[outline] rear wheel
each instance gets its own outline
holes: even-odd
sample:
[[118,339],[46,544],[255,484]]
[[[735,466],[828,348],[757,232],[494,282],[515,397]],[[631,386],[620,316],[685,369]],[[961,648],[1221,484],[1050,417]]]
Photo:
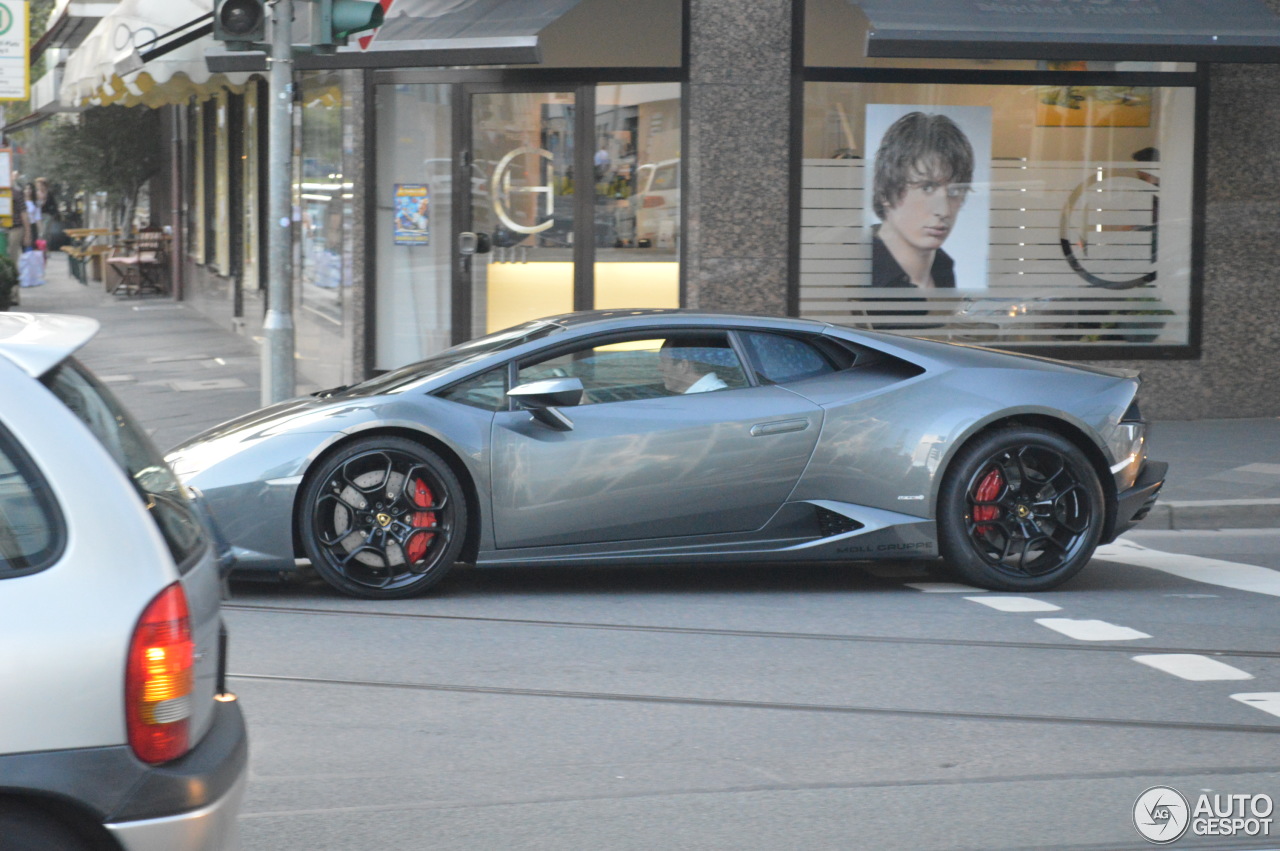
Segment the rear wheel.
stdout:
[[441,580],[458,558],[465,538],[468,512],[464,490],[450,468],[439,456],[412,440],[388,436],[359,439],[325,461],[305,485],[300,504],[299,525],[303,547],[319,575],[338,590],[353,596],[380,599],[407,597],[420,593]]
[[1057,434],[1038,428],[999,429],[981,436],[960,451],[943,481],[938,504],[938,533],[941,552],[949,567],[972,584],[996,590],[1045,590],[1063,583],[1089,562],[1100,538],[1104,515],[1104,496],[1095,470],[1077,446]]

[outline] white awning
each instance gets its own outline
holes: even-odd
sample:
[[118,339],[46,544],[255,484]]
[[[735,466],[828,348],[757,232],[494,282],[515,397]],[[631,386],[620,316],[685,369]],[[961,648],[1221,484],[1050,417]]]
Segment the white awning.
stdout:
[[213,0],[122,0],[94,28],[67,60],[59,100],[67,106],[80,106],[118,104],[126,106],[144,105],[153,107],[185,101],[192,96],[207,96],[222,87],[240,91],[249,75],[245,73],[211,74],[205,62],[205,53],[214,44],[210,36],[202,37],[141,65],[137,53],[155,45],[149,42],[212,12]]

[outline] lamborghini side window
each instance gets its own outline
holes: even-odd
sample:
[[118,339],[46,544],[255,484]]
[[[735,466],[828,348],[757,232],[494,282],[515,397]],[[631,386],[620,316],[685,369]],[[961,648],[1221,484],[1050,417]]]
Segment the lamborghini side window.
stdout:
[[612,339],[602,342],[588,343],[577,349],[558,353],[549,358],[520,365],[518,380],[520,384],[543,379],[569,377],[581,379],[584,389],[582,404],[647,399],[748,386],[745,373],[724,332],[680,332],[660,334],[639,339]]
[[469,406],[491,411],[496,411],[506,407],[506,376],[507,368],[505,365],[485,372],[445,389],[438,394],[442,398]]
[[767,333],[748,332],[740,335],[755,366],[757,376],[762,383],[787,383],[833,372],[837,369],[826,355],[814,346],[803,340],[787,336]]

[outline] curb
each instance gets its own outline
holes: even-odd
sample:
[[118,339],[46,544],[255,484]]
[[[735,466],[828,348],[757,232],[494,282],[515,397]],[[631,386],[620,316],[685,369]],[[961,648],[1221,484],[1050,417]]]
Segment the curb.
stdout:
[[1158,501],[1147,517],[1139,523],[1137,528],[1149,530],[1177,530],[1280,527],[1280,499],[1181,501]]

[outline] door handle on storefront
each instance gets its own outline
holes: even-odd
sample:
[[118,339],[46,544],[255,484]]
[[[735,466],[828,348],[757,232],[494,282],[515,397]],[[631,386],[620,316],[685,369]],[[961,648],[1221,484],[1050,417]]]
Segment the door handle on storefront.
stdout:
[[492,244],[489,234],[481,232],[463,232],[458,235],[458,250],[461,255],[466,256],[477,254],[487,254],[492,250]]

